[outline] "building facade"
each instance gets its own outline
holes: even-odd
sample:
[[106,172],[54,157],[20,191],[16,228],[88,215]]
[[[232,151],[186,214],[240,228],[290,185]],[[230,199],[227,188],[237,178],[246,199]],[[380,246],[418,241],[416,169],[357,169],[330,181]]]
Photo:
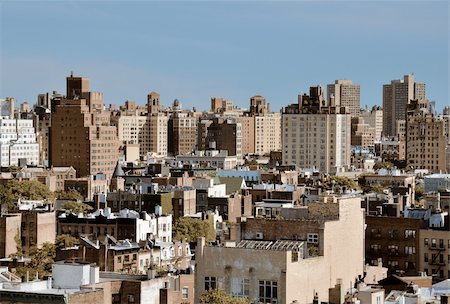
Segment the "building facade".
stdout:
[[50,130],[50,163],[54,166],[74,166],[78,177],[103,173],[109,176],[113,173],[118,156],[118,149],[119,145],[116,128],[110,125],[110,114],[104,110],[103,99],[103,95],[99,93],[90,92],[88,79],[71,75],[67,80],[67,98],[54,102],[52,110],[52,120]]
[[397,136],[398,132],[397,128],[396,121],[406,119],[406,107],[410,100],[417,99],[426,99],[425,88],[425,83],[420,83],[415,81],[415,76],[410,74],[411,75],[405,75],[402,80],[392,80],[390,84],[383,85],[383,136]]
[[351,116],[346,111],[346,107],[334,107],[324,106],[326,103],[323,97],[323,88],[319,87],[310,87],[310,95],[299,95],[299,104],[293,104],[283,109],[282,120],[282,132],[283,152],[282,156],[284,165],[288,165],[295,164],[303,168],[315,168],[323,172],[334,172],[350,166],[351,148]]
[[334,84],[327,84],[327,96],[329,101],[331,105],[338,107],[347,107],[349,112],[353,116],[359,116],[360,112],[360,85],[354,83],[350,80],[336,80]]

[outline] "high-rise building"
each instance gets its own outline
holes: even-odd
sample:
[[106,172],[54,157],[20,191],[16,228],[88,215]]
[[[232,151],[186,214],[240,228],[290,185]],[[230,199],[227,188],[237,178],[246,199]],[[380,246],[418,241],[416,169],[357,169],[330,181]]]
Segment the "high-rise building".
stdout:
[[182,155],[193,152],[195,150],[197,143],[197,132],[198,118],[193,116],[192,112],[186,111],[174,111],[169,119],[168,124],[169,128],[168,133],[169,141],[168,152],[174,156],[178,155]]
[[[229,118],[217,117],[212,119],[211,123],[202,120],[199,124],[199,137],[198,144],[199,150],[227,150],[229,155],[242,156],[242,140],[241,125],[236,118],[231,117]],[[206,130],[206,137],[203,139]]]
[[39,145],[36,140],[36,135],[32,119],[20,119],[7,116],[0,116],[0,164],[2,167],[32,165],[39,165]]
[[421,83],[415,82],[415,78],[413,74],[403,76],[403,80],[392,80],[390,84],[383,85],[383,136],[398,136],[397,121],[406,119],[406,107],[412,99],[426,99],[425,88],[425,83]]
[[255,118],[246,114],[242,115],[244,116],[240,116],[236,117],[236,121],[241,124],[242,146],[242,155],[254,154],[255,152]]
[[221,97],[212,97],[211,100],[211,112],[216,113],[221,113],[228,112],[233,110],[233,103],[231,100],[227,100]]
[[270,113],[270,105],[266,101],[264,96],[257,95],[250,98],[250,108],[249,115],[253,117],[254,121],[254,153],[261,155],[268,154],[272,151],[279,151],[281,148],[281,113]]
[[359,116],[360,112],[360,84],[355,84],[350,80],[336,80],[334,84],[327,84],[327,96],[331,106],[340,107],[347,107],[349,112],[353,116]]
[[110,125],[110,113],[104,110],[103,97],[102,93],[90,92],[88,79],[71,75],[67,80],[67,97],[60,100],[56,100],[52,105],[52,112],[50,132],[50,164],[53,166],[73,166],[76,170],[78,177],[102,173],[109,176],[113,173],[118,157],[118,140],[116,127]]
[[406,129],[406,155],[407,163],[415,169],[427,169],[432,172],[446,171],[446,154],[447,145],[444,127],[444,121],[440,118],[429,112],[429,102],[426,100],[413,100],[408,106],[407,112]]
[[323,88],[319,86],[310,87],[310,94],[299,95],[298,100],[298,104],[292,104],[282,110],[282,138],[283,164],[287,165],[294,164],[303,168],[315,168],[322,172],[330,172],[340,170],[350,167],[351,145],[351,116],[345,107],[327,106],[323,94]]

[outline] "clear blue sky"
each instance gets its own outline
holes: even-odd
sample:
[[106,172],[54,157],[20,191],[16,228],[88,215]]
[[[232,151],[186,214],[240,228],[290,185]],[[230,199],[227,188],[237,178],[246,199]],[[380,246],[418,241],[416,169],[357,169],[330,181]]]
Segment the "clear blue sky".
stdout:
[[257,94],[264,95],[274,111],[295,101],[299,92],[306,92],[311,85],[332,83],[336,79],[350,79],[361,85],[361,105],[382,104],[382,85],[409,73],[414,73],[417,80],[426,82],[428,99],[436,101],[438,110],[449,103],[449,1],[333,1],[249,1],[245,2],[199,1],[155,2],[147,1],[15,1],[0,0],[0,97],[13,96],[20,102],[26,100],[34,104],[38,93],[55,90],[65,93],[65,78],[73,70],[75,75],[89,78],[92,91],[104,92],[105,103],[121,104],[126,100],[133,100],[141,104],[145,103],[147,93],[153,90],[161,94],[162,103],[167,106],[177,97],[185,108],[210,109],[210,96],[220,96],[233,100],[235,105],[248,107],[250,97]]

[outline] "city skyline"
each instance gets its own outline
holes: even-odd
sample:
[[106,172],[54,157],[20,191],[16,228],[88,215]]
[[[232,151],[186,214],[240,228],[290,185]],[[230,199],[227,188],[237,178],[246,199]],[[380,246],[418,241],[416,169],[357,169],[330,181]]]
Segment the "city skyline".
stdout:
[[427,97],[436,103],[438,112],[449,103],[448,79],[448,1],[420,2],[413,1],[379,2],[271,2],[161,2],[139,1],[125,4],[117,1],[85,2],[42,1],[32,2],[4,2],[0,3],[1,24],[0,97],[13,96],[20,102],[35,103],[38,93],[54,90],[64,93],[63,78],[74,71],[74,75],[89,78],[94,91],[104,92],[105,104],[121,104],[126,100],[132,100],[144,106],[147,93],[154,90],[161,93],[161,105],[170,106],[177,97],[185,109],[196,107],[201,110],[208,109],[211,96],[220,96],[233,101],[236,106],[248,107],[251,95],[264,95],[274,112],[295,101],[299,92],[306,92],[310,86],[319,84],[324,87],[338,79],[349,79],[361,86],[361,106],[382,105],[382,85],[414,72],[417,80],[427,84]]

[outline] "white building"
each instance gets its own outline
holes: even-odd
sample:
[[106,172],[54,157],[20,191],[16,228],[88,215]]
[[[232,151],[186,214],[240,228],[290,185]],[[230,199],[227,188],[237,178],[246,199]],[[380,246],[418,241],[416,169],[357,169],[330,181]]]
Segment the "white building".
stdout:
[[0,118],[0,163],[2,167],[17,166],[20,164],[35,165],[39,164],[39,144],[37,143],[35,130],[33,126],[33,121],[29,119],[11,119],[5,115]]

